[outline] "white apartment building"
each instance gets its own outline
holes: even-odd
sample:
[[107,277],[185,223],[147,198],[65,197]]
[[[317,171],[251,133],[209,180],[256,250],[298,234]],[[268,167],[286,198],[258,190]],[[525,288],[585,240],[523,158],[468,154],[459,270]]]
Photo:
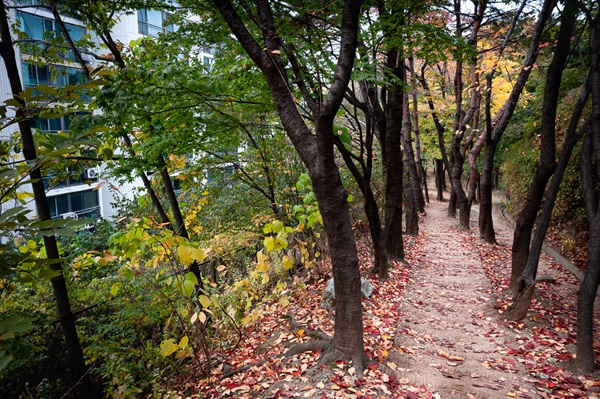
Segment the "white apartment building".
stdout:
[[[50,176],[44,179],[51,211],[53,218],[71,216],[112,219],[117,216],[113,204],[117,196],[132,198],[136,190],[142,187],[141,178],[131,183],[119,184],[104,173],[104,166],[84,170],[79,176],[71,176],[58,182]],[[128,15],[120,15],[117,23],[112,32],[113,39],[126,45],[143,36],[156,36],[165,32],[174,31],[176,27],[168,24],[169,13],[164,11],[144,9]],[[34,87],[39,84],[58,87],[83,81],[83,75],[78,64],[74,60],[66,59],[54,68],[65,68],[63,76],[53,79],[47,66],[41,67],[29,62],[31,57],[15,46],[16,55],[20,70],[23,87]],[[61,34],[51,12],[43,7],[18,7],[9,9],[9,18],[14,21],[20,21],[22,30],[31,38],[43,40],[45,32],[50,31]],[[70,125],[70,117],[65,116],[55,119],[37,119],[31,122],[33,127],[49,134],[68,130]],[[63,19],[73,39],[77,40],[85,34],[86,29],[81,20],[65,15]],[[4,64],[0,57],[0,103],[12,96]],[[17,126],[13,125],[0,131],[0,140],[6,140],[17,132]],[[206,49],[199,54],[204,64],[211,64],[213,55],[210,50]],[[12,3],[18,5],[37,5],[42,3],[38,0],[20,0]],[[16,205],[9,202],[2,204],[2,211]],[[93,57],[84,55],[84,59],[91,64],[95,63]],[[32,200],[27,206],[36,214],[35,207]],[[15,153],[15,161],[23,155]],[[27,185],[22,189],[31,191],[31,187]]]

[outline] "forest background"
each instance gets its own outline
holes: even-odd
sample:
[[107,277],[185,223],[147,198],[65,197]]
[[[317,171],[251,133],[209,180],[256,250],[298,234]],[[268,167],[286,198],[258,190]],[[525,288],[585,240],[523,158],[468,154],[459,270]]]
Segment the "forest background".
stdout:
[[[14,96],[0,107],[3,127],[19,125],[13,141],[2,143],[0,199],[18,204],[0,216],[2,235],[0,273],[0,361],[2,396],[80,397],[164,395],[173,376],[208,376],[245,337],[244,328],[261,317],[259,303],[273,300],[284,308],[302,286],[335,277],[334,337],[318,337],[293,350],[323,350],[320,363],[351,360],[359,376],[371,361],[364,350],[360,275],[355,237],[366,238],[372,250],[370,275],[389,279],[389,267],[401,267],[405,255],[403,236],[419,234],[419,216],[429,198],[423,176],[435,169],[438,199],[448,195],[448,217],[457,217],[460,228],[469,229],[471,205],[478,202],[480,239],[494,246],[491,194],[494,187],[506,191],[506,209],[516,220],[509,287],[516,295],[504,316],[515,321],[526,316],[533,295],[542,242],[548,231],[556,244],[586,271],[579,293],[576,366],[588,373],[594,369],[593,305],[600,276],[600,224],[598,220],[600,133],[599,9],[595,1],[477,2],[416,1],[272,2],[131,1],[92,2],[72,0],[37,4],[52,11],[59,26],[62,15],[73,15],[86,23],[89,34],[74,41],[67,28],[46,33],[44,43],[27,37],[7,14],[28,4],[4,2],[0,19],[0,49]],[[42,176],[53,175],[60,181],[103,162],[112,177],[125,181],[140,177],[145,185],[133,201],[123,198],[119,220],[53,220],[50,215]],[[144,7],[168,12],[177,31],[120,44],[110,34],[117,17]],[[86,79],[61,86],[43,85],[23,91],[12,45],[18,45],[57,78],[67,57],[80,65]],[[70,117],[70,130],[48,135],[32,127],[33,121]],[[207,65],[194,56],[201,47],[215,49],[214,63]],[[34,200],[39,217],[30,219],[24,203]],[[98,67],[90,68],[80,55],[96,56]]]

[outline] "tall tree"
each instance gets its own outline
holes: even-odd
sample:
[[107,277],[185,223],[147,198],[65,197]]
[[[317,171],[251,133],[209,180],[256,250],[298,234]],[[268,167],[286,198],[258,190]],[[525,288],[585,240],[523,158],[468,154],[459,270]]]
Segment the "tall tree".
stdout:
[[[492,215],[492,198],[494,159],[497,146],[511,119],[523,90],[539,54],[541,42],[546,24],[556,4],[556,0],[545,0],[532,34],[530,45],[521,70],[515,82],[508,98],[493,119],[490,110],[492,82],[494,69],[486,76],[486,100],[485,104],[486,110],[485,148],[483,168],[481,174],[481,189],[479,222],[480,236],[486,242],[496,244]],[[501,48],[502,51],[506,46],[514,26],[513,22]],[[523,1],[520,11],[525,6]],[[519,16],[519,11],[513,21]]]
[[[92,385],[88,367],[85,362],[70,303],[67,286],[63,273],[58,246],[54,233],[50,231],[43,235],[43,239],[47,258],[50,262],[50,268],[58,273],[51,280],[61,326],[65,339],[71,369],[73,385],[82,398],[94,398],[99,397],[98,391]],[[26,103],[24,97],[11,34],[6,7],[3,2],[0,12],[0,55],[4,61],[13,98],[19,103],[16,113],[24,157],[27,162],[35,163],[38,161],[37,150],[30,123],[30,119],[25,112]],[[31,169],[30,175],[35,203],[39,219],[43,221],[51,221],[51,215],[40,168]]]
[[[590,88],[592,99],[591,129],[584,142],[581,159],[583,193],[588,223],[588,251],[585,274],[579,290],[577,308],[577,349],[576,358],[579,367],[586,372],[593,372],[595,367],[594,354],[594,305],[598,288],[600,283],[600,196],[597,189],[598,180],[594,181],[594,176],[600,176],[600,11],[596,10],[594,17],[590,10],[585,10],[590,22],[590,64],[591,83]],[[593,160],[595,158],[595,171]]]
[[[277,29],[276,22],[288,21],[288,12],[274,7],[277,3],[264,0],[259,0],[252,9],[245,1],[236,6],[230,1],[215,1],[214,5],[249,56],[261,70],[269,86],[277,112],[289,137],[308,170],[322,215],[330,250],[333,268],[336,301],[333,339],[326,346],[320,361],[324,362],[343,359],[352,360],[360,375],[367,359],[364,348],[360,286],[360,276],[355,242],[350,219],[346,191],[342,184],[334,154],[334,119],[342,101],[351,75],[356,49],[359,16],[362,0],[349,0],[344,3],[339,31],[338,53],[335,71],[325,97],[323,93],[310,93],[306,90],[305,77],[300,69],[298,55],[290,43],[286,42]],[[299,110],[290,85],[294,81],[310,111],[314,126],[314,134]],[[290,71],[282,55],[282,51],[291,65],[293,80],[289,75]],[[260,39],[251,33],[256,29],[260,32]]]
[[523,273],[529,255],[532,231],[543,199],[546,186],[556,167],[556,116],[559,92],[562,75],[567,61],[571,44],[571,40],[575,27],[575,18],[577,7],[575,0],[566,0],[564,9],[561,15],[559,32],[551,63],[548,67],[541,119],[540,138],[541,136],[540,161],[527,194],[525,202],[516,221],[512,250],[512,264],[510,284],[510,288],[514,291],[520,290],[518,280]]

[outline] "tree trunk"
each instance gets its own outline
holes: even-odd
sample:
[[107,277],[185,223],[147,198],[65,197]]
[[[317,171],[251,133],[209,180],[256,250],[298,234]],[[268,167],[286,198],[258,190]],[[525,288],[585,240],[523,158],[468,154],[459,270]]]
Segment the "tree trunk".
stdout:
[[512,263],[511,276],[509,288],[515,291],[519,290],[518,278],[523,274],[529,255],[532,230],[542,201],[547,183],[555,170],[555,132],[557,105],[561,79],[569,52],[572,34],[574,30],[574,17],[577,5],[575,0],[565,0],[565,9],[561,16],[561,24],[559,34],[552,61],[548,69],[545,90],[540,133],[541,139],[540,162],[526,197],[525,203],[516,221],[512,250]]
[[[368,223],[374,251],[374,262],[373,273],[378,274],[380,278],[385,279],[389,278],[388,271],[388,255],[378,207],[371,185],[370,176],[370,171],[366,170],[369,166],[362,164],[363,172],[362,174],[353,161],[350,153],[339,140],[336,143],[337,147],[343,158],[346,165],[350,171],[358,185],[364,198],[364,208]],[[368,145],[366,147],[373,147]]]
[[[532,34],[532,38],[524,64],[509,96],[492,122],[489,108],[491,100],[489,94],[492,88],[492,82],[495,68],[487,75],[486,94],[486,124],[490,124],[486,129],[486,146],[484,162],[481,179],[481,195],[479,225],[480,233],[485,241],[491,244],[495,244],[495,234],[493,230],[492,205],[492,194],[495,151],[499,142],[511,119],[521,94],[539,54],[539,47],[546,23],[556,4],[557,0],[544,0],[541,12]],[[510,35],[508,34],[500,51],[504,49]]]
[[594,353],[594,314],[594,304],[600,280],[600,203],[592,171],[592,153],[594,153],[596,165],[596,172],[600,171],[600,13],[596,12],[595,16],[590,22],[590,72],[591,82],[590,89],[592,96],[591,132],[586,138],[583,146],[581,158],[582,182],[588,222],[588,254],[584,279],[581,283],[579,290],[577,309],[577,352],[576,357],[578,367],[588,374],[595,370]]
[[442,201],[444,200],[443,196],[444,186],[443,182],[444,176],[444,172],[443,161],[440,159],[435,159],[435,180],[437,192],[437,199],[438,201]]
[[[402,89],[399,85],[389,88],[385,114],[386,120],[384,141],[386,150],[384,154],[386,166],[385,217],[385,237],[387,250],[391,260],[404,261],[404,250],[402,228],[403,178],[403,168],[401,150],[401,144],[403,109],[403,100]],[[404,78],[403,63],[399,58],[398,50],[394,48],[388,51],[387,67],[398,77]]]
[[404,183],[405,201],[406,207],[405,215],[406,227],[405,234],[413,236],[418,236],[419,232],[418,215],[418,211],[415,198],[413,191],[414,187],[409,181],[410,177],[405,175]]
[[[421,180],[420,172],[418,168],[412,143],[412,131],[414,123],[418,123],[418,119],[414,118],[411,122],[411,110],[408,92],[404,91],[403,96],[403,119],[404,129],[402,139],[402,146],[408,172],[409,181],[411,185],[415,203],[418,212],[424,213],[425,202],[423,192],[421,189]],[[413,117],[417,117],[416,112],[415,104],[413,104]],[[407,80],[405,72],[404,77],[405,82]]]
[[265,0],[256,3],[256,12],[260,21],[259,28],[262,34],[260,42],[254,38],[229,0],[213,2],[240,44],[261,70],[268,84],[278,115],[287,134],[309,171],[327,235],[335,283],[336,309],[333,340],[324,350],[320,360],[321,363],[339,360],[352,360],[359,377],[367,360],[363,340],[360,276],[356,246],[350,218],[346,192],[342,184],[334,154],[333,122],[349,83],[355,56],[358,31],[358,18],[362,4],[362,0],[346,0],[342,14],[341,33],[336,71],[330,83],[327,97],[316,100],[309,96],[303,96],[312,113],[316,136],[311,131],[300,113],[289,86],[289,81],[281,53],[285,51],[288,58],[295,56],[275,30],[275,19],[269,2]]
[[427,186],[425,173],[421,156],[421,146],[420,137],[417,90],[418,84],[417,78],[415,74],[414,57],[412,54],[409,58],[409,66],[411,77],[412,111],[412,122],[415,145],[415,159],[419,184],[423,189],[425,197],[425,202],[429,204],[429,195]]
[[[99,398],[100,394],[92,385],[88,367],[85,362],[70,304],[66,282],[62,270],[58,246],[54,235],[44,235],[43,239],[47,258],[51,263],[50,268],[61,273],[57,276],[52,278],[51,282],[57,307],[58,315],[65,340],[73,386],[81,398]],[[38,161],[36,148],[29,121],[30,116],[24,113],[25,101],[19,97],[18,93],[22,92],[22,88],[14,50],[5,6],[3,5],[0,12],[0,56],[3,58],[14,99],[22,104],[16,112],[21,137],[23,154],[25,159],[33,165]],[[30,173],[31,183],[39,219],[43,221],[51,220],[50,211],[40,169],[36,167]]]

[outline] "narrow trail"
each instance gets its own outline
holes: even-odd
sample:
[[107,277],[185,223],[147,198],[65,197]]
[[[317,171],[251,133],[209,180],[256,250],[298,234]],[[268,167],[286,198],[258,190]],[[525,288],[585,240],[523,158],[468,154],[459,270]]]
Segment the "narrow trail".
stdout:
[[[426,209],[427,213],[421,224],[422,247],[418,251],[404,297],[403,311],[398,322],[395,350],[388,359],[397,369],[395,373],[398,378],[408,378],[412,383],[425,385],[443,398],[478,398],[537,397],[535,386],[526,380],[524,367],[518,362],[507,358],[507,345],[517,341],[515,332],[509,329],[498,330],[498,306],[484,265],[480,262],[477,249],[464,237],[465,233],[458,229],[458,220],[447,216],[447,203],[432,200]],[[498,228],[500,235],[507,235],[507,228]],[[496,216],[496,227],[506,222]],[[471,220],[477,220],[476,209]],[[499,237],[503,242],[507,237]]]
[[[538,282],[528,316],[520,322],[504,321],[500,313],[510,302],[507,288],[510,271],[512,228],[500,213],[494,213],[494,226],[498,246],[480,243],[477,230],[478,206],[472,208],[470,232],[458,230],[458,220],[447,217],[447,202],[432,201],[426,208],[427,215],[420,221],[420,237],[405,237],[407,255],[405,264],[394,262],[390,269],[390,280],[381,280],[365,274],[375,287],[374,296],[363,301],[363,334],[366,353],[373,360],[360,379],[351,363],[345,362],[317,366],[319,353],[308,352],[284,356],[290,346],[314,339],[309,332],[318,329],[333,336],[333,315],[320,307],[321,295],[327,283],[326,277],[312,282],[294,277],[285,305],[275,296],[262,302],[252,312],[257,317],[244,326],[244,339],[207,378],[187,383],[181,390],[192,390],[198,398],[315,398],[388,399],[397,398],[424,399],[571,398],[600,398],[600,371],[588,376],[572,371],[576,337],[575,327],[578,280],[546,255],[542,254],[538,275],[550,277],[544,282]],[[363,270],[367,271],[373,263],[368,240],[359,240],[359,259]],[[596,331],[600,331],[600,302],[596,308]],[[600,341],[594,350],[600,361]]]

